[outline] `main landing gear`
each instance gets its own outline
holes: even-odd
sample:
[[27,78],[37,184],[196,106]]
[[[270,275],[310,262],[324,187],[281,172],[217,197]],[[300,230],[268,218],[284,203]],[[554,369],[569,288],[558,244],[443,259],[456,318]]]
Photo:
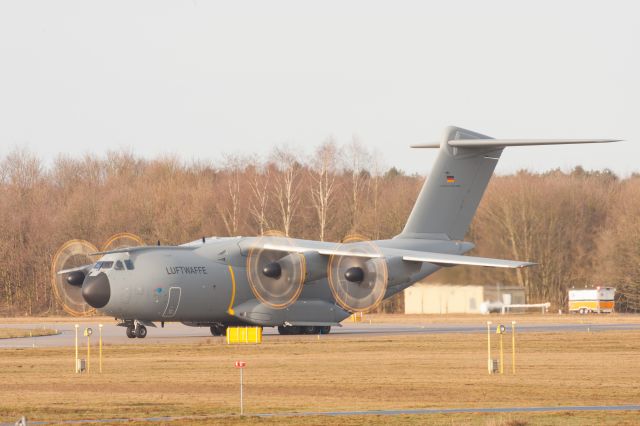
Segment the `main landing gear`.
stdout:
[[127,322],[126,329],[126,334],[128,338],[145,338],[147,334],[147,329],[143,324],[139,323],[135,323],[133,321]]
[[329,334],[332,326],[278,326],[278,330],[279,334],[284,335],[295,335],[306,334],[310,335],[319,334]]
[[211,334],[214,336],[225,336],[226,334],[227,326],[222,324],[215,324],[210,327]]

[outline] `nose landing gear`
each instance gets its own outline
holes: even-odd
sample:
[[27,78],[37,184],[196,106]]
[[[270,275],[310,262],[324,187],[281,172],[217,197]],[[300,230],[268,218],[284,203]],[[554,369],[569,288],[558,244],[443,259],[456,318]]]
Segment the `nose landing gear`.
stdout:
[[128,338],[136,338],[135,327],[132,323],[131,325],[128,325],[126,329],[126,334]]
[[138,324],[135,330],[136,337],[139,338],[145,338],[147,334],[147,330],[145,326],[141,324]]
[[131,321],[126,321],[126,336],[129,338],[145,338],[147,334],[147,328],[142,324],[137,322]]

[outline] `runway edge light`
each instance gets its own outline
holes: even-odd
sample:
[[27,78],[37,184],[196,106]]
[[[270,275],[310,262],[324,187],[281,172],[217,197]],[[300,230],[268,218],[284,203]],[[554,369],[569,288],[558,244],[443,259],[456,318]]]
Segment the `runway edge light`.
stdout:
[[496,333],[500,336],[499,339],[500,357],[500,361],[499,370],[500,374],[504,374],[504,355],[503,336],[506,330],[504,325],[500,324],[496,329]]

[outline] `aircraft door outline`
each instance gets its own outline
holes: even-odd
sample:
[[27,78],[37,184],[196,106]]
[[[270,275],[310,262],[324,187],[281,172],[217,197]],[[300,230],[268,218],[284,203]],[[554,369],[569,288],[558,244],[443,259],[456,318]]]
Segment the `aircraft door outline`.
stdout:
[[181,287],[170,287],[169,291],[169,295],[166,307],[162,316],[166,318],[174,317],[176,315],[179,305],[181,297]]

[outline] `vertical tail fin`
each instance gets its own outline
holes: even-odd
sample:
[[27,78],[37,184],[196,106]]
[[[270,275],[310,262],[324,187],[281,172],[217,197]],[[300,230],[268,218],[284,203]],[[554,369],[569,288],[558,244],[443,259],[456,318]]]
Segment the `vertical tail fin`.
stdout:
[[615,142],[619,140],[607,139],[537,140],[517,139],[494,139],[478,133],[455,127],[448,127],[440,144],[420,145],[413,146],[419,148],[439,148],[439,153],[433,168],[420,193],[403,231],[395,238],[407,238],[453,240],[462,240],[467,231],[503,150],[507,146],[521,146]]
[[448,127],[440,144],[438,156],[432,170],[419,195],[403,231],[397,238],[413,238],[461,240],[465,235],[504,147],[460,148],[450,146],[448,141],[457,140],[490,139],[489,137],[467,130],[455,127]]

